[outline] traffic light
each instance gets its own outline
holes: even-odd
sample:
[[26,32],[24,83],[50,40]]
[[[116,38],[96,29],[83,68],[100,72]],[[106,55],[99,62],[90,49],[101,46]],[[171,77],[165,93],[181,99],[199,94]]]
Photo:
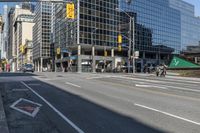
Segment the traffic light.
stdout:
[[118,51],[121,52],[122,50],[122,45],[120,44],[118,44]]
[[104,56],[107,57],[108,55],[107,51],[105,49],[104,54]]
[[122,44],[121,46],[122,42],[122,35],[120,33],[118,36],[118,51],[121,52],[122,50]]
[[59,49],[58,47],[57,49],[56,52],[57,50],[57,55],[60,55],[61,51],[60,47]]
[[118,36],[118,43],[121,44],[122,42],[122,35],[120,33]]
[[66,6],[66,18],[73,19],[75,19],[75,7],[74,3],[67,3]]

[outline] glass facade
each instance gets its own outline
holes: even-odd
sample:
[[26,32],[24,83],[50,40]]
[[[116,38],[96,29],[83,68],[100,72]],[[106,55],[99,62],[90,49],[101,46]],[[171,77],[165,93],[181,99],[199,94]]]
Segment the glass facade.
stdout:
[[41,3],[37,3],[35,11],[35,16],[34,20],[35,24],[33,28],[33,58],[36,59],[41,58],[39,57],[46,58],[51,58],[51,24],[51,20],[52,14],[51,16],[52,10],[52,3],[50,2],[39,2]]
[[[109,1],[103,0],[80,0],[80,28],[79,37],[81,44],[91,44],[105,46],[117,46],[117,35],[124,32],[123,42],[123,46],[128,46],[128,39],[126,39],[128,35],[127,29],[121,32],[120,28],[124,25],[129,29],[129,17],[122,11],[115,9],[119,8],[135,18],[135,46],[137,50],[147,51],[154,52],[158,51],[159,49],[156,45],[162,46],[163,51],[173,51],[174,48],[174,53],[179,53],[181,49],[181,16],[179,11],[169,6],[169,0],[113,0]],[[56,25],[55,29],[56,35],[56,43],[60,45],[70,45],[77,44],[77,20],[71,20],[65,19],[65,5],[61,4],[56,4],[56,17],[55,21]],[[77,1],[74,1],[76,5]]]
[[[92,53],[92,46],[95,46],[95,56],[104,56],[105,49],[109,49],[107,55],[111,57],[113,48],[114,50],[114,57],[118,56],[124,58],[126,63],[128,62],[127,57],[132,55],[133,41],[133,37],[135,50],[140,51],[140,56],[136,63],[143,65],[148,64],[155,65],[163,62],[167,63],[170,59],[170,54],[179,54],[186,43],[183,43],[189,40],[197,40],[199,34],[196,30],[198,25],[197,20],[186,24],[183,14],[194,15],[194,10],[190,6],[192,5],[186,6],[186,10],[181,11],[173,6],[171,0],[99,0],[71,0],[75,5],[75,19],[70,19],[66,18],[66,2],[56,4],[55,7],[55,48],[61,48],[61,54],[64,50],[64,55],[59,57],[60,61],[66,57],[68,50],[72,53],[72,56],[77,55],[78,48],[76,47],[80,44],[83,49],[81,52],[89,57]],[[120,53],[117,48],[118,46],[117,38],[120,33],[122,36],[122,50]],[[189,25],[193,25],[190,30]],[[198,35],[193,35],[192,33],[198,34]],[[132,50],[128,51],[130,47]],[[90,57],[86,58],[90,60]]]
[[104,0],[81,0],[80,3],[80,43],[83,44],[89,44],[105,46],[116,46],[117,42],[118,29],[118,25],[119,13],[115,10],[118,6],[118,0],[108,0],[110,1]]
[[[77,19],[71,20],[66,18],[66,5],[62,3],[58,4],[55,4],[55,17],[54,21],[55,25],[55,49],[59,47],[62,49],[66,49],[68,46],[72,46],[77,44]],[[75,1],[75,5],[77,5],[76,3]],[[77,17],[77,14],[76,15]]]
[[[120,0],[120,4],[119,7],[123,10],[127,12],[132,12],[136,13],[136,23],[139,25],[144,27],[150,31],[151,31],[152,35],[152,40],[147,42],[142,43],[142,45],[140,42],[142,37],[143,39],[141,40],[149,40],[150,37],[148,33],[147,35],[139,34],[135,41],[136,41],[136,46],[138,50],[153,51],[159,51],[159,49],[153,46],[162,46],[163,50],[162,51],[169,50],[167,49],[172,48],[174,49],[174,53],[179,53],[181,49],[181,25],[180,12],[170,7],[169,6],[169,1],[167,0]],[[137,28],[137,26],[136,26],[135,30],[136,36],[138,32],[141,32],[141,28]],[[136,40],[139,39],[140,37],[140,40]]]
[[183,1],[179,0],[169,0],[170,2],[170,7],[171,7],[180,11],[181,15],[181,46],[182,50],[185,50],[187,46],[192,45],[198,45],[200,40],[200,18],[198,18],[194,16],[194,6]]
[[[100,0],[80,0],[80,12],[79,17],[80,15],[79,26],[79,38],[78,38],[81,45],[85,45],[89,44],[105,46],[117,46],[118,24],[119,13],[114,9],[118,7],[118,0],[113,0],[109,1],[105,0],[98,1]],[[65,10],[65,4],[56,4],[55,9],[56,14],[55,21],[56,25],[55,26],[55,32],[58,34],[55,34],[55,45],[62,47],[70,46],[78,44],[77,43],[77,35],[78,37],[77,30],[77,19],[73,20],[67,19],[65,17],[66,8]],[[77,6],[77,1],[74,1],[76,8]],[[76,14],[77,12],[77,7],[76,9]]]

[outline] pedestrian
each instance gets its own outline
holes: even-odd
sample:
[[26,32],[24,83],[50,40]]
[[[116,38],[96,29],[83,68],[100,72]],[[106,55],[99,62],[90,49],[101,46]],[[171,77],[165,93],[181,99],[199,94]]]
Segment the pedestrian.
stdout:
[[6,71],[9,72],[10,72],[10,64],[6,64]]
[[160,77],[163,77],[161,76],[165,77],[164,65],[162,64],[160,65],[160,69],[161,73],[160,71]]
[[156,67],[156,76],[158,77],[160,73],[160,66],[158,64]]
[[166,76],[167,72],[167,67],[164,63],[163,66],[164,76]]
[[145,74],[147,71],[147,65],[145,64],[143,71]]

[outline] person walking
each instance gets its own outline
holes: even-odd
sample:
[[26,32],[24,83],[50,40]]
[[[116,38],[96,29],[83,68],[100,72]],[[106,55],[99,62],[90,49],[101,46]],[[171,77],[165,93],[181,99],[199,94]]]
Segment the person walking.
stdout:
[[166,76],[167,72],[167,67],[164,63],[163,65],[164,77]]
[[158,77],[160,73],[160,66],[158,64],[156,67],[156,76]]

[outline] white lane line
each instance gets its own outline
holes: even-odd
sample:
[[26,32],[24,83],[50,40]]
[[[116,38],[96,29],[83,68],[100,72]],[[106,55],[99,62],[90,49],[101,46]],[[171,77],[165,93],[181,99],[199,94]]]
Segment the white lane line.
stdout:
[[183,86],[184,82],[187,83],[192,83],[199,84],[200,82],[196,82],[187,80],[188,81],[184,80],[167,80],[163,81],[165,80],[160,80],[146,79],[136,78],[130,77],[126,77],[122,76],[118,78],[128,79],[132,79],[140,81],[154,82],[157,83],[171,83],[171,81],[183,82],[181,83],[173,83],[176,84],[182,84]]
[[182,87],[171,86],[165,85],[160,85],[164,87],[173,88],[179,90],[183,90],[193,92],[200,92],[200,90],[192,89],[190,89]]
[[70,85],[76,87],[81,88],[81,86],[68,82],[65,82],[65,84]]
[[62,118],[69,124],[79,133],[84,133],[84,131],[82,130],[77,126],[69,119],[65,116],[57,109],[49,102],[35,91],[30,87],[22,81],[21,83],[29,89],[42,100],[51,108]]
[[149,88],[157,88],[164,89],[168,89],[168,88],[161,86],[152,85],[148,85],[142,84],[144,85],[139,84],[135,84],[136,87],[140,87]]
[[184,118],[180,116],[174,115],[170,113],[169,113],[159,110],[149,107],[139,104],[135,104],[137,103],[133,104],[136,106],[150,110],[164,114],[168,116],[172,117],[185,121],[193,124],[200,125],[200,123],[198,122],[196,122],[192,120]]
[[101,76],[89,77],[85,79],[95,79],[108,78],[121,78],[123,76],[115,76],[108,75],[104,76]]
[[[179,90],[182,90],[194,92],[200,92],[200,90],[187,88],[183,87],[178,87],[174,86],[164,85],[161,84],[158,86],[162,87],[169,88],[167,89],[172,88]],[[154,83],[168,83],[170,82],[160,81],[150,80],[142,79],[132,78],[124,77],[120,77],[118,78],[126,79],[130,79],[131,81],[131,79],[135,81],[144,81]],[[184,83],[173,83],[176,84],[180,84],[184,85]],[[193,86],[189,86],[187,87],[191,87]],[[114,78],[116,78],[115,76]]]

